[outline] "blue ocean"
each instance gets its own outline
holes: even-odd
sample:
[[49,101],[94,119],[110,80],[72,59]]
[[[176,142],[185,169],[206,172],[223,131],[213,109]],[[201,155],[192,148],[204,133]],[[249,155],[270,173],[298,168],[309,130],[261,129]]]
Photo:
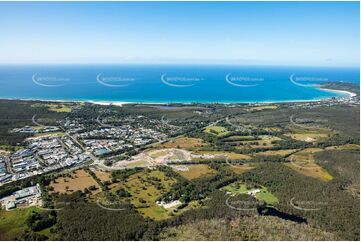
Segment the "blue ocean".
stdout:
[[20,65],[0,65],[0,98],[23,99],[59,100],[92,101],[114,101],[153,103],[236,103],[259,102],[274,102],[297,101],[326,99],[333,97],[339,97],[345,94],[319,89],[316,84],[338,81],[360,83],[359,68],[283,67],[255,66],[207,65]]

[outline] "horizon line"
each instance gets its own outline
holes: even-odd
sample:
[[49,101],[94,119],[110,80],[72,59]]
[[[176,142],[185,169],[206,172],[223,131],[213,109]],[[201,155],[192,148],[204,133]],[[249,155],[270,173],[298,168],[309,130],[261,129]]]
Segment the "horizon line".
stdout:
[[17,63],[11,62],[7,63],[5,62],[0,62],[0,66],[4,66],[9,65],[13,66],[20,65],[151,65],[190,65],[188,66],[207,65],[212,66],[216,65],[225,66],[259,66],[282,67],[309,67],[338,68],[356,68],[360,69],[360,64],[356,65],[323,65],[317,64],[313,65],[307,64],[276,64],[254,63],[230,63],[218,62],[220,63],[214,62],[209,63],[203,62],[168,62],[170,63],[164,62],[21,62]]

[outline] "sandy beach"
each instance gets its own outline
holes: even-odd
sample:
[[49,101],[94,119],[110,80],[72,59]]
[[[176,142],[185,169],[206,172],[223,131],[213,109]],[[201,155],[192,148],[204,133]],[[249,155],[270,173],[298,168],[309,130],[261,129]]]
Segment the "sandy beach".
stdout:
[[327,91],[335,93],[346,94],[350,97],[353,97],[358,95],[355,93],[343,90],[328,89],[326,88],[318,88],[321,90]]

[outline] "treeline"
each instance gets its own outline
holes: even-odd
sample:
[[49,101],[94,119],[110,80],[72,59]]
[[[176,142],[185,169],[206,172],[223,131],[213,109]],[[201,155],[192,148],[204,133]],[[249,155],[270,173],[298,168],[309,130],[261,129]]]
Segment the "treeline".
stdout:
[[147,228],[148,222],[139,214],[135,210],[129,209],[119,211],[105,209],[99,206],[95,203],[90,203],[86,202],[84,196],[80,193],[75,193],[71,196],[64,196],[61,201],[70,205],[68,205],[58,212],[57,232],[60,236],[62,240],[132,240],[141,240],[143,234]]
[[[343,240],[359,240],[359,229],[360,225],[359,214],[359,198],[355,197],[344,188],[345,182],[347,182],[347,178],[336,173],[332,173],[334,179],[329,182],[323,182],[316,179],[304,176],[293,171],[282,164],[274,163],[264,163],[255,169],[241,175],[242,180],[246,182],[253,182],[267,187],[269,191],[276,195],[281,202],[276,206],[280,211],[297,215],[306,218],[311,225],[336,234]],[[296,209],[290,205],[291,198],[300,201],[303,206],[310,206],[319,210],[311,212]]]
[[32,122],[32,117],[37,114],[37,119],[41,119],[41,123],[45,125],[55,124],[57,120],[62,120],[65,118],[66,114],[63,113],[50,111],[46,106],[41,106],[33,107],[31,106],[39,102],[29,101],[7,100],[0,100],[0,145],[7,145],[9,150],[13,150],[11,146],[15,146],[19,144],[26,138],[30,136],[29,134],[25,134],[9,132],[14,128],[22,127],[28,125],[34,125]]

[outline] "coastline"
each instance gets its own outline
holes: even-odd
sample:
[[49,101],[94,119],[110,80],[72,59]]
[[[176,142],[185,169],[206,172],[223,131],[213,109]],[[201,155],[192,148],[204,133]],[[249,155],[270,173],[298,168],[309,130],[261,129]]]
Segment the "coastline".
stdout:
[[[181,102],[183,101],[175,102],[155,102],[133,101],[135,102],[129,101],[120,101],[98,100],[72,100],[52,99],[30,98],[4,98],[0,97],[0,100],[7,100],[30,101],[48,102],[61,103],[89,103],[106,106],[112,105],[120,107],[127,104],[134,104],[155,105],[159,105],[182,104],[186,105],[203,104],[217,104],[230,105],[245,104],[243,105],[250,104],[248,105],[255,104],[272,104],[293,103],[300,103],[315,102],[326,101],[332,98],[331,97],[305,100],[283,100],[275,101],[271,100],[259,101],[252,101],[230,102]],[[319,87],[317,89],[328,92],[338,94],[342,94],[343,96],[335,98],[351,98],[357,96],[357,94],[349,91],[342,90],[330,89]]]
[[349,95],[350,98],[357,96],[357,94],[349,91],[341,90],[332,89],[324,88],[321,87],[318,89],[330,92],[337,93],[345,94]]

